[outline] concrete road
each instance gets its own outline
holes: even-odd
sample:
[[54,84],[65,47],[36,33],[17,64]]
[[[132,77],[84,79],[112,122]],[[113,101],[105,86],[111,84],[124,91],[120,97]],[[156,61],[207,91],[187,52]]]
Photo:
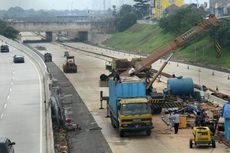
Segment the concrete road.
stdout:
[[25,63],[13,63],[13,55],[18,54],[25,55],[14,48],[10,47],[10,53],[0,53],[0,103],[0,137],[7,137],[16,143],[15,148],[15,153],[41,153],[42,148],[41,139],[41,105],[40,107],[41,99],[41,88],[39,75],[34,65],[26,55],[25,58]]
[[42,37],[34,33],[30,32],[20,32],[21,40],[22,42],[27,40],[31,40],[35,41],[42,40]]
[[[124,138],[120,138],[117,130],[112,127],[110,123],[110,118],[106,118],[106,110],[99,110],[100,103],[99,98],[99,91],[104,90],[106,95],[109,91],[105,88],[98,87],[98,82],[100,74],[104,73],[108,73],[105,69],[105,61],[99,58],[91,56],[86,55],[79,52],[70,51],[70,55],[74,55],[76,59],[76,63],[78,66],[78,73],[74,74],[66,74],[67,78],[69,79],[79,94],[98,124],[102,128],[102,132],[114,153],[179,153],[220,153],[224,153],[230,151],[225,145],[217,143],[217,148],[215,149],[208,147],[189,149],[189,140],[192,136],[192,129],[180,129],[178,134],[176,135],[164,124],[159,115],[153,116],[153,120],[155,128],[152,131],[152,135],[148,137],[140,133],[134,135],[130,135]],[[30,44],[34,46],[39,45],[45,46],[53,55],[53,60],[62,70],[62,65],[65,60],[63,56],[66,49],[55,44],[49,44]],[[156,86],[163,88],[164,85],[160,83],[155,83]]]

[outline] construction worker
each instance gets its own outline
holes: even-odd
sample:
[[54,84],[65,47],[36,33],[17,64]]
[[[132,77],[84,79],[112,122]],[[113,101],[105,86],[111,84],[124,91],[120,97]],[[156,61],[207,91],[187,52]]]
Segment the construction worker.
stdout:
[[225,134],[225,138],[228,140],[230,140],[230,97],[228,97],[228,102],[224,104],[222,109],[221,116],[222,117],[224,118],[224,124]]
[[179,115],[177,110],[173,115],[172,117],[174,125],[174,133],[177,134],[178,133],[179,125]]
[[204,110],[199,111],[201,112],[197,112],[196,118],[195,121],[195,126],[203,126],[205,121],[205,115],[204,117],[205,113],[204,115]]
[[115,83],[120,83],[121,81],[120,75],[119,75],[118,71],[114,71],[113,76],[113,81],[117,82]]
[[171,109],[169,112],[169,120],[168,118],[169,124],[168,123],[170,131],[172,131],[173,126],[174,128],[174,123],[172,113]]
[[129,71],[128,70],[129,76],[133,76],[135,71],[135,67],[133,65]]

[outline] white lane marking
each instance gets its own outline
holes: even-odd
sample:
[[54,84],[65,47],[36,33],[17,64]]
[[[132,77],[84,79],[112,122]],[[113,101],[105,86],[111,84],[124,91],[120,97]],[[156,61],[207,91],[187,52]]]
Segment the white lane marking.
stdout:
[[39,99],[40,103],[40,153],[42,153],[43,149],[43,142],[42,144],[43,140],[43,127],[42,120],[43,122],[42,113],[42,102],[43,104],[42,97],[42,91],[43,93],[42,86],[42,80],[38,69],[36,65],[35,66],[35,62],[34,64],[30,58],[28,58],[30,62],[34,65],[35,69],[37,72],[39,79],[40,96],[40,101]]
[[13,83],[15,82],[11,81],[11,85],[15,84]]
[[12,88],[10,88],[9,91],[12,92]]
[[2,113],[1,115],[1,119],[2,119],[4,115]]
[[7,97],[7,100],[9,100],[10,96],[9,94]]
[[5,110],[7,106],[7,105],[5,102],[4,107]]

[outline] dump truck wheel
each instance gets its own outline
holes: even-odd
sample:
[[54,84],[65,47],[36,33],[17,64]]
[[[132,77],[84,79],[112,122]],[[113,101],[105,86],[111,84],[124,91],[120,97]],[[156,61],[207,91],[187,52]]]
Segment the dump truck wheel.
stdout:
[[119,129],[119,133],[120,137],[124,137],[125,135],[124,131],[120,130]]
[[63,68],[64,73],[67,73],[66,67],[64,65]]
[[211,142],[213,148],[216,148],[216,145],[215,140],[212,139]]
[[112,117],[111,111],[110,114],[111,124],[113,128],[116,128],[116,126]]
[[147,130],[146,131],[146,135],[149,136],[151,135],[151,129]]
[[160,114],[162,110],[162,108],[157,108],[153,107],[151,108],[152,114]]
[[189,147],[192,148],[193,148],[193,140],[191,138],[189,142]]

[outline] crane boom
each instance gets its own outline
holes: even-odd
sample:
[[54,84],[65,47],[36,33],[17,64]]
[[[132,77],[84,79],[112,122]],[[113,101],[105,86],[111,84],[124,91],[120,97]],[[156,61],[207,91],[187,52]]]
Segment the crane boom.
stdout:
[[[208,19],[206,19],[199,23],[194,27],[193,27],[189,30],[181,35],[175,38],[176,39],[169,43],[165,46],[165,47],[158,50],[150,55],[144,60],[143,60],[140,62],[136,63],[135,68],[135,74],[139,73],[140,72],[145,69],[145,67],[149,66],[153,63],[157,61],[159,59],[163,57],[167,54],[174,51],[185,43],[192,39],[193,37],[202,32],[209,27],[216,26],[218,26],[219,25],[218,20],[215,16],[216,15],[210,14],[212,15],[209,15]],[[125,71],[124,73],[126,73]]]
[[173,54],[172,52],[169,56],[160,68],[157,72],[153,77],[149,84],[147,85],[147,89],[149,89],[157,78],[163,70],[171,58],[172,58]]

